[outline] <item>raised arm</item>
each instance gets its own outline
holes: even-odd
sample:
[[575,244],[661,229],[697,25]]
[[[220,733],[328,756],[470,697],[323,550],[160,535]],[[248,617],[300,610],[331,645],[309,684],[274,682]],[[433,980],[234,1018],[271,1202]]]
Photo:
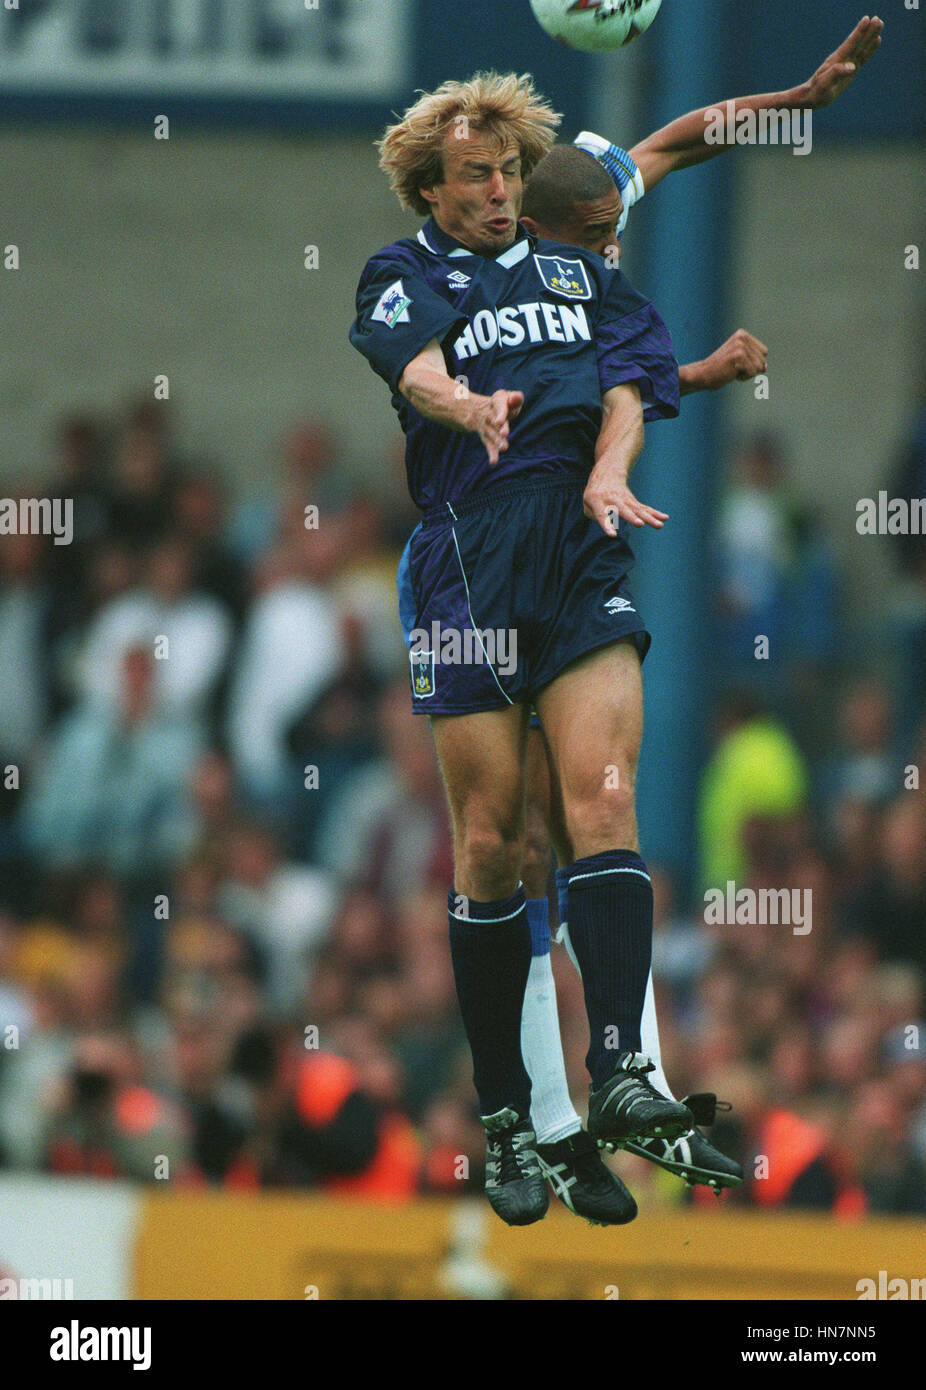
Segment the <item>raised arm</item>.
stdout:
[[[738,112],[783,109],[819,109],[832,103],[844,92],[879,46],[884,25],[879,18],[865,16],[843,42],[820,66],[810,79],[789,90],[736,98],[729,102],[719,102],[684,115],[648,136],[630,151],[648,192],[671,172],[693,166],[716,156],[732,146],[725,143],[707,143],[705,137],[712,113],[731,113],[734,121]],[[715,120],[713,126],[714,134],[719,133]]]
[[491,465],[497,464],[500,454],[508,448],[509,423],[519,413],[524,401],[523,393],[501,389],[487,397],[471,392],[464,383],[449,376],[439,343],[435,338],[406,366],[398,382],[399,391],[421,415],[454,430],[478,434],[486,447]]

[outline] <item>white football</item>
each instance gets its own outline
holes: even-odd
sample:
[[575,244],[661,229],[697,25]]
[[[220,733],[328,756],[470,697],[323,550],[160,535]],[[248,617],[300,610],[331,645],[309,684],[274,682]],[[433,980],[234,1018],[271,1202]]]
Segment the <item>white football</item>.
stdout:
[[648,29],[659,11],[661,0],[531,0],[531,5],[538,22],[551,37],[570,47],[588,52],[612,50],[625,45]]

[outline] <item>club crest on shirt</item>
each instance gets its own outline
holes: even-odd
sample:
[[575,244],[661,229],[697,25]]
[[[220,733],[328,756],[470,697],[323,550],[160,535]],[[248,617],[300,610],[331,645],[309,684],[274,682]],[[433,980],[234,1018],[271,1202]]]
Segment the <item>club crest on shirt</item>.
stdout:
[[593,297],[585,265],[581,260],[564,258],[559,256],[534,254],[535,263],[545,286],[553,292],[574,299],[589,300]]
[[435,695],[435,656],[433,651],[416,651],[410,653],[412,688],[414,698],[425,698]]
[[403,283],[401,279],[393,283],[381,296],[371,315],[372,320],[384,322],[388,328],[392,329],[397,323],[410,323],[408,308],[413,301],[405,294]]

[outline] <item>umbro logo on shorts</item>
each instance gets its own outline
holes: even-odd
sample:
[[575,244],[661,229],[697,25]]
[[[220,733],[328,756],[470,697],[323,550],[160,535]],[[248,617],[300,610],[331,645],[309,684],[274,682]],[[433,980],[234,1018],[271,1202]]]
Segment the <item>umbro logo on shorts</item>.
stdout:
[[628,611],[632,612],[635,611],[631,603],[628,599],[617,596],[606,601],[604,605],[606,611],[613,613],[618,613]]

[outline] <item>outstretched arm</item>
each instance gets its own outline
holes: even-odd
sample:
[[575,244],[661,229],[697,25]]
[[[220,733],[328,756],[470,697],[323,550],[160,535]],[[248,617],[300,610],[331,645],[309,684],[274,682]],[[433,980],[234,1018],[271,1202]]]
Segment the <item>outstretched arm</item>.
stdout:
[[732,146],[720,142],[706,143],[705,136],[710,123],[715,135],[720,134],[714,115],[722,112],[725,120],[731,114],[734,122],[739,111],[819,109],[832,103],[844,92],[879,46],[884,25],[880,18],[865,16],[843,42],[820,66],[809,80],[789,90],[737,98],[729,102],[719,102],[684,115],[647,137],[630,151],[648,191],[673,171],[690,167],[714,157]]
[[759,340],[744,330],[740,329],[704,360],[687,364],[679,368],[680,392],[682,396],[705,390],[717,390],[735,381],[747,381],[767,369],[768,348]]

